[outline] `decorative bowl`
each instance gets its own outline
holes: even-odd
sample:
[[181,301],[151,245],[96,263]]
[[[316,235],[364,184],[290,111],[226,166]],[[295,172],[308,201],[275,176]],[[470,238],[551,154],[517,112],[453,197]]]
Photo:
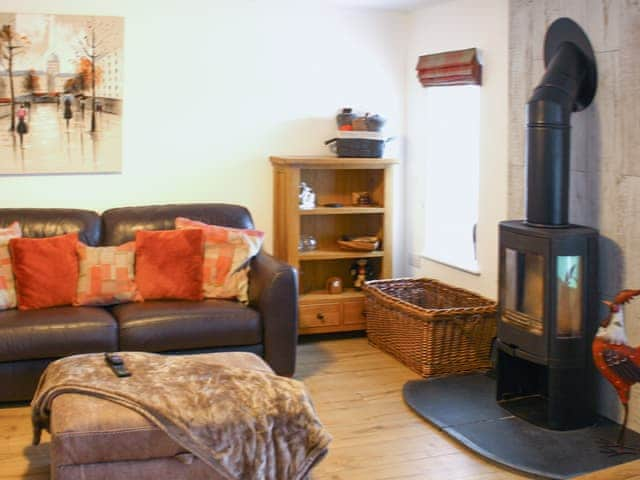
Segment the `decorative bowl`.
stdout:
[[341,249],[353,251],[374,251],[380,246],[380,242],[377,236],[344,236],[343,238],[337,241],[337,242]]

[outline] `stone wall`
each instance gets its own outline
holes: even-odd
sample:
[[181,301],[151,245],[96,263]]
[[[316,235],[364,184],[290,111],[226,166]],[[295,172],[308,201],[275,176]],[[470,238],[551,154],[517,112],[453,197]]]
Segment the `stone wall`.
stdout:
[[[525,173],[524,141],[525,135],[524,112],[525,104],[544,72],[543,55],[544,34],[551,23],[559,17],[568,17],[580,24],[589,37],[596,53],[599,82],[595,100],[589,108],[572,116],[572,132],[570,222],[598,228],[601,234],[600,249],[600,298],[609,299],[621,288],[640,288],[640,0],[510,0],[509,170],[509,218],[524,218]],[[619,418],[620,410],[615,391],[602,381],[599,390],[599,411],[612,418]],[[640,299],[636,300],[624,310],[631,345],[640,345]],[[630,416],[632,428],[640,432],[640,386],[636,386],[632,394]],[[607,314],[603,308],[598,314],[602,317]]]

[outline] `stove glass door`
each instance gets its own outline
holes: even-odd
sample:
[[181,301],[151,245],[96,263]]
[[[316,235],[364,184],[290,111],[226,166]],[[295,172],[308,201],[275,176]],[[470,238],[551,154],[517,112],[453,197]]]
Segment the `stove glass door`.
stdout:
[[543,335],[544,299],[544,257],[538,254],[505,248],[505,280],[503,291],[503,302],[505,309],[502,320],[536,335]]
[[582,296],[583,288],[583,277],[582,256],[558,256],[556,262],[556,281],[557,287],[556,291],[557,301],[556,333],[558,337],[577,337],[581,336],[582,311],[583,300]]

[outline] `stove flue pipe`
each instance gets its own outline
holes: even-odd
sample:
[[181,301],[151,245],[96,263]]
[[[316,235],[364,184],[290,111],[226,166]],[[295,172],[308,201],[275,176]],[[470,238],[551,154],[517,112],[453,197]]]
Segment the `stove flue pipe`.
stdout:
[[595,95],[596,77],[595,61],[589,41],[577,24],[563,17],[552,24],[545,37],[545,62],[547,69],[540,83],[535,89],[526,107],[527,129],[525,152],[527,168],[526,222],[532,225],[547,227],[568,227],[570,152],[570,120],[572,112],[581,110],[587,107]]

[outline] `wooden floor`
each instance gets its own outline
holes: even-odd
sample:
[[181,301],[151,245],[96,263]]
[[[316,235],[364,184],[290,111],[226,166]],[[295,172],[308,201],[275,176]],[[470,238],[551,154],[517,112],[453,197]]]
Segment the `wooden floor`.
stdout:
[[505,480],[528,478],[507,471],[483,460],[428,424],[410,410],[403,402],[401,391],[405,381],[421,378],[390,356],[368,345],[366,338],[356,338],[301,345],[296,378],[304,381],[310,391],[320,418],[334,438],[328,456],[315,470],[312,480],[375,480],[380,479]]
[[[313,480],[433,479],[438,480],[499,480],[524,479],[528,477],[508,471],[477,456],[422,420],[406,407],[401,396],[402,385],[408,380],[420,378],[391,357],[369,346],[363,337],[307,343],[300,345],[296,378],[303,380],[310,390],[319,416],[333,437],[329,455],[314,469]],[[30,446],[31,435],[29,407],[0,408],[0,480],[31,479],[48,480],[48,437],[43,437],[43,444],[37,447]],[[591,480],[640,480],[640,466],[630,464],[616,471],[585,477]]]

